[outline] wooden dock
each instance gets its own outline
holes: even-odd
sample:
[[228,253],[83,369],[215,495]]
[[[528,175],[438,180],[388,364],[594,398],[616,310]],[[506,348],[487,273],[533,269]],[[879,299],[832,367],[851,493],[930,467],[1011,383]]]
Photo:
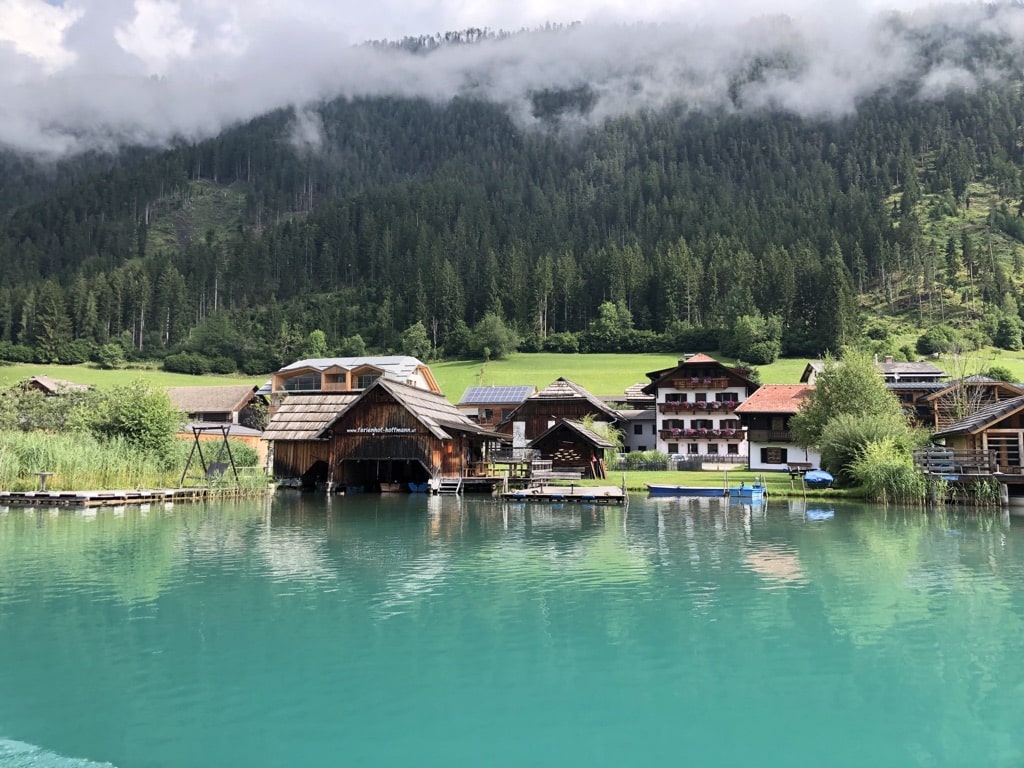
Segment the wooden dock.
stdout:
[[611,486],[566,486],[540,485],[504,493],[500,496],[505,500],[556,503],[611,504],[626,504],[626,495],[622,488]]
[[212,488],[191,488],[120,490],[98,491],[48,491],[20,492],[0,491],[0,506],[94,507],[153,504],[158,503],[193,502],[202,501],[213,495],[222,496],[222,492]]

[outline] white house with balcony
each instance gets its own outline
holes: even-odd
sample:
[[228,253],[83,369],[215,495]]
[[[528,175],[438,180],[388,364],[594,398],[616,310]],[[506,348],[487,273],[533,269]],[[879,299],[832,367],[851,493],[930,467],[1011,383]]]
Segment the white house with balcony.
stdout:
[[759,387],[743,370],[731,368],[705,354],[696,354],[679,361],[676,367],[647,373],[650,383],[643,388],[644,393],[655,396],[656,449],[669,455],[707,462],[744,462],[747,456],[746,432],[734,410]]

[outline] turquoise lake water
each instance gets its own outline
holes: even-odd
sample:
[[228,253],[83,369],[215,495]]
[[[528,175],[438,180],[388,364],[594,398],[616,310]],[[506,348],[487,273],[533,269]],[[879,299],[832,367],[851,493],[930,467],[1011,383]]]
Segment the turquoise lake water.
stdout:
[[255,503],[78,512],[0,507],[0,766],[18,768],[265,766],[986,766],[1024,766],[1024,519],[992,513],[958,514],[777,501],[754,508],[724,501],[633,498],[628,508],[509,504],[487,499],[411,496],[334,498],[283,494]]

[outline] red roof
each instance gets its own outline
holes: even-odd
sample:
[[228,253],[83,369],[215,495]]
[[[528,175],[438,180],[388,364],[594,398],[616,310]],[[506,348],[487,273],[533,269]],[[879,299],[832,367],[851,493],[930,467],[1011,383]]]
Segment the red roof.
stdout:
[[735,409],[735,413],[794,413],[798,411],[805,397],[815,388],[805,384],[795,385],[763,385]]
[[720,362],[703,353],[696,353],[684,359],[683,363],[718,363]]

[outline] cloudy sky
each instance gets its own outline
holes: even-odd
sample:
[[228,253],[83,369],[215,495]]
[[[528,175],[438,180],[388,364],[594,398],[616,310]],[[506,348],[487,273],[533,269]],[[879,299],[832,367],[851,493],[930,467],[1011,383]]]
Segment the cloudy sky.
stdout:
[[[466,92],[507,103],[514,112],[531,89],[595,83],[600,97],[594,119],[683,97],[694,106],[721,101],[730,68],[755,54],[793,47],[804,55],[802,79],[775,82],[769,92],[748,96],[802,111],[837,114],[851,109],[856,98],[913,64],[908,51],[882,29],[878,19],[894,9],[921,18],[935,13],[958,19],[984,16],[977,3],[951,2],[937,9],[917,0],[673,0],[375,0],[33,0],[0,0],[0,145],[26,152],[54,155],[133,140],[157,144],[178,136],[198,139],[273,108],[339,95],[390,93],[442,99]],[[362,42],[476,27],[508,31],[581,21],[579,28],[461,47],[422,58],[358,46]],[[927,74],[936,88],[972,79],[952,64]]]

